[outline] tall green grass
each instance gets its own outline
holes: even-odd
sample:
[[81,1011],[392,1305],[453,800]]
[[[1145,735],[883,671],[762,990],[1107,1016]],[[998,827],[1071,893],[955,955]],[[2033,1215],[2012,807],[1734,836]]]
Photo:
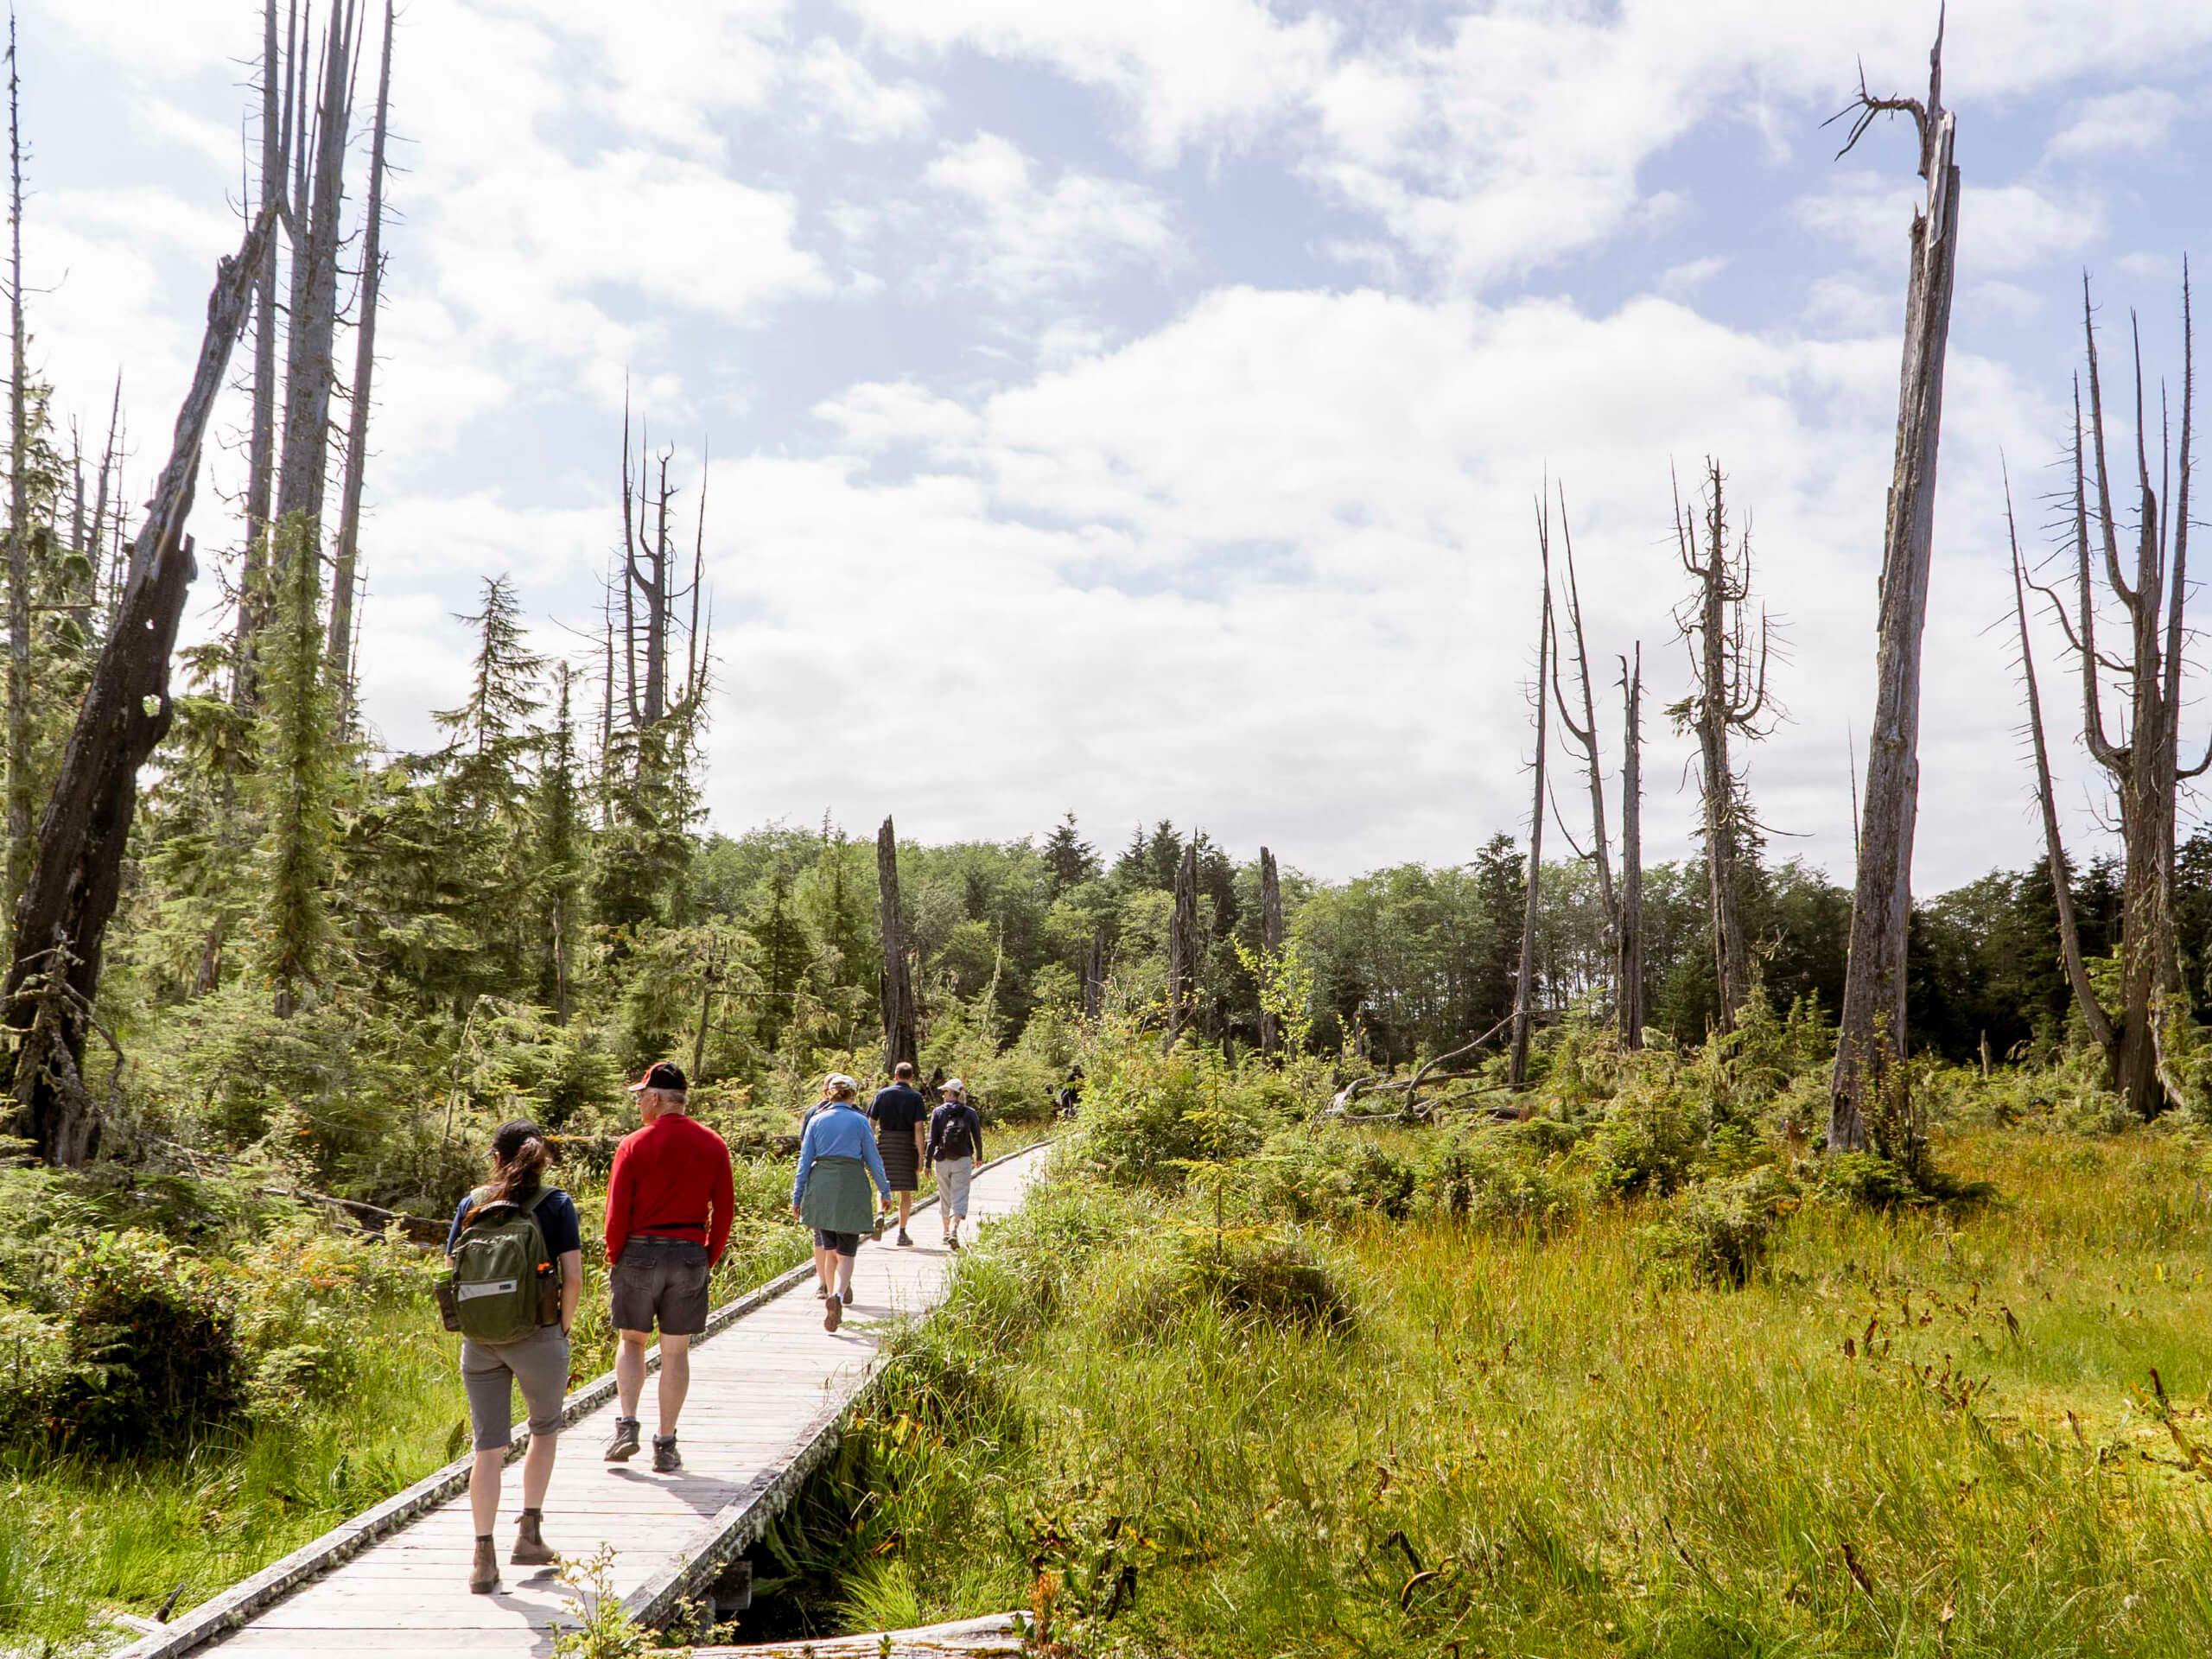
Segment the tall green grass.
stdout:
[[[1990,1129],[1947,1139],[1946,1166],[1996,1182],[2001,1200],[1952,1217],[1928,1210],[1887,1217],[1815,1201],[1790,1214],[1765,1268],[1743,1290],[1700,1287],[1656,1268],[1649,1233],[1659,1200],[1592,1205],[1547,1236],[1437,1218],[1349,1219],[1302,1234],[1355,1310],[1344,1325],[1228,1313],[1222,1299],[1158,1300],[1148,1290],[1178,1255],[1205,1249],[1204,1224],[1173,1202],[1071,1183],[997,1230],[966,1264],[950,1316],[914,1338],[916,1374],[994,1402],[982,1434],[892,1389],[882,1410],[927,1429],[885,1478],[882,1548],[849,1608],[952,1618],[1057,1598],[1062,1617],[1094,1616],[1085,1641],[1180,1655],[2202,1655],[2212,1646],[2212,1532],[2208,1532],[2208,1315],[2202,1153],[2183,1138],[2152,1132],[2103,1140]],[[1105,1625],[1095,1621],[1130,1567],[1136,1580]]]

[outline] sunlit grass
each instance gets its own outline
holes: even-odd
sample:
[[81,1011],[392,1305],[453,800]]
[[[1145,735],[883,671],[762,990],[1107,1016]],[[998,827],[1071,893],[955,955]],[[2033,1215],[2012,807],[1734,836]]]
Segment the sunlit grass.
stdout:
[[[885,1527],[910,1573],[880,1577],[885,1599],[940,1618],[1028,1604],[1039,1559],[1070,1584],[1096,1567],[1139,1566],[1139,1594],[1109,1628],[1145,1649],[1182,1654],[2125,1654],[2196,1656],[2212,1649],[2208,1485],[2183,1445],[2209,1440],[2202,1154],[2180,1137],[2151,1132],[2109,1140],[1982,1130],[1943,1143],[1946,1166],[1997,1182],[2002,1201],[1955,1217],[1925,1211],[1888,1218],[1813,1203],[1794,1216],[1768,1271],[1742,1292],[1695,1288],[1649,1269],[1643,1205],[1600,1205],[1547,1242],[1430,1220],[1346,1224],[1319,1244],[1359,1310],[1348,1332],[1270,1328],[1201,1307],[1136,1339],[1110,1310],[1158,1255],[1176,1216],[1154,1202],[1079,1191],[1009,1224],[970,1265],[955,1314],[931,1340],[1021,1402],[1027,1440],[969,1446],[954,1424],[933,1452],[886,1462],[897,1489]],[[1056,1205],[1110,1217],[1110,1242],[1070,1250]]]

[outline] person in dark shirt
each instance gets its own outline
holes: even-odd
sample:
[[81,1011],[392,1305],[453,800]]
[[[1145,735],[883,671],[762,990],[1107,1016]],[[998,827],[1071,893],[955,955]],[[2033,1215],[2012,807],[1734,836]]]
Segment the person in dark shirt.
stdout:
[[961,1248],[957,1231],[968,1211],[970,1183],[975,1167],[983,1158],[982,1128],[978,1113],[966,1102],[964,1084],[956,1077],[944,1084],[944,1099],[931,1116],[925,1154],[938,1178],[940,1217],[946,1248],[957,1253]]
[[875,1095],[868,1112],[875,1128],[878,1151],[896,1199],[899,1220],[898,1245],[911,1246],[912,1242],[907,1230],[922,1160],[929,1107],[914,1084],[915,1066],[902,1060],[894,1065],[893,1084]]
[[454,1256],[477,1204],[537,1202],[530,1210],[561,1281],[558,1324],[543,1325],[519,1340],[486,1344],[463,1338],[460,1359],[470,1414],[474,1455],[469,1487],[474,1544],[469,1588],[485,1595],[497,1589],[500,1578],[493,1539],[503,1468],[512,1437],[512,1390],[519,1386],[527,1408],[531,1436],[522,1470],[522,1510],[512,1563],[545,1566],[556,1558],[542,1535],[542,1510],[560,1435],[569,1365],[569,1330],[575,1315],[582,1286],[581,1230],[577,1211],[569,1195],[543,1182],[551,1152],[537,1125],[518,1118],[500,1126],[490,1147],[491,1181],[462,1198],[449,1230],[446,1255]]

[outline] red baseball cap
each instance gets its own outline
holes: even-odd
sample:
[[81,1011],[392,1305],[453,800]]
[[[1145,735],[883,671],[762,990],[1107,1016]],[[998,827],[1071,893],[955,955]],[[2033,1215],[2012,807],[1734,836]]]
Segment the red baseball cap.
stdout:
[[638,1092],[649,1089],[661,1090],[678,1093],[687,1092],[688,1085],[685,1075],[682,1069],[671,1062],[661,1061],[651,1065],[639,1081],[628,1086],[630,1092]]

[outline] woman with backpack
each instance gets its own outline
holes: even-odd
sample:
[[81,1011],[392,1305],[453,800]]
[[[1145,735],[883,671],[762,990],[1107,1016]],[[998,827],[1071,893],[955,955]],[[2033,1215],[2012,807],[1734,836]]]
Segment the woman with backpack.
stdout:
[[824,1097],[806,1119],[791,1198],[792,1213],[814,1231],[814,1259],[824,1296],[824,1329],[835,1332],[851,1299],[851,1284],[861,1236],[876,1225],[869,1180],[887,1202],[892,1190],[869,1122],[857,1102],[858,1083],[844,1074],[833,1074],[824,1081]]
[[556,1556],[543,1538],[541,1509],[552,1471],[569,1378],[569,1337],[582,1286],[581,1230],[575,1206],[568,1193],[543,1183],[551,1151],[537,1125],[514,1119],[499,1128],[489,1152],[493,1179],[462,1198],[446,1247],[454,1270],[442,1294],[448,1327],[462,1332],[461,1365],[470,1412],[474,1452],[469,1490],[475,1540],[470,1590],[489,1594],[499,1587],[500,1575],[493,1535],[512,1423],[512,1391],[519,1385],[526,1408],[530,1440],[522,1470],[523,1505],[512,1564],[550,1565]]
[[983,1156],[980,1116],[967,1101],[964,1083],[955,1077],[944,1085],[942,1103],[932,1112],[928,1128],[927,1158],[937,1176],[944,1245],[955,1253],[961,1249],[958,1230],[968,1212],[970,1182],[976,1165]]

